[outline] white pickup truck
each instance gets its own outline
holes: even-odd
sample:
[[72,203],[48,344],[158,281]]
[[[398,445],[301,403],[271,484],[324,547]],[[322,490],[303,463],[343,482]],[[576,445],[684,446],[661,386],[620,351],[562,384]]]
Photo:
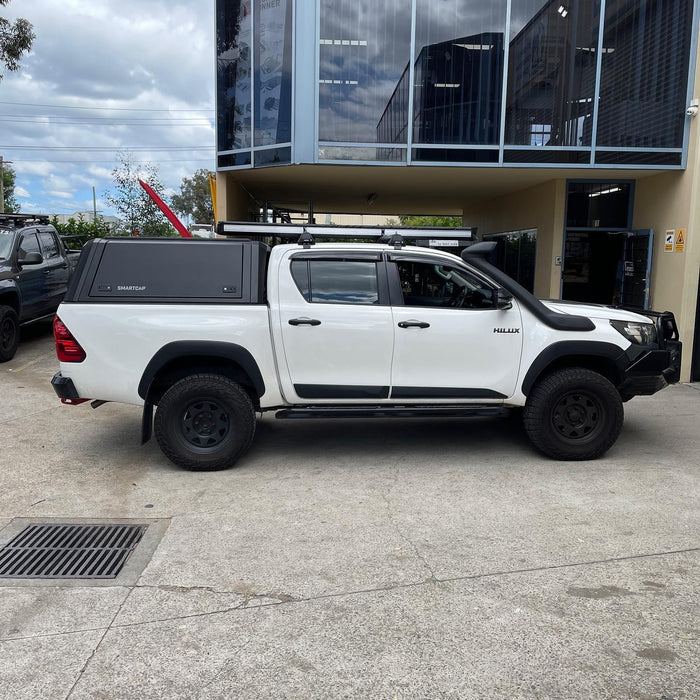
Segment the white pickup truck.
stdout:
[[638,394],[652,394],[678,379],[681,349],[673,313],[635,313],[618,308],[553,301],[541,302],[485,260],[494,244],[480,243],[465,249],[461,258],[438,250],[404,245],[399,235],[384,243],[316,243],[308,232],[295,244],[268,246],[253,240],[99,239],[85,247],[70,288],[54,324],[60,370],[51,381],[58,396],[67,404],[112,401],[143,405],[142,441],[150,439],[153,425],[160,448],[176,465],[195,470],[230,468],[252,443],[257,412],[275,411],[278,418],[456,416],[504,412],[504,408],[521,409],[526,432],[537,449],[556,460],[596,459],[613,445],[623,426],[623,402]]

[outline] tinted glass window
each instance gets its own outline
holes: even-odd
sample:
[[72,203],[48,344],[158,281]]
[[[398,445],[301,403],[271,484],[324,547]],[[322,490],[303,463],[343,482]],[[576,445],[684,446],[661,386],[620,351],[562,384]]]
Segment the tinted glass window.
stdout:
[[408,306],[456,308],[493,308],[493,289],[463,268],[439,265],[433,263],[409,261],[398,261],[397,265],[404,302]]
[[376,262],[358,261],[297,260],[292,262],[292,275],[301,293],[307,301],[322,303],[366,304],[379,304]]
[[[396,131],[392,142],[405,142],[407,117],[407,83],[399,88],[399,83],[410,61],[411,25],[411,3],[404,0],[384,0],[380,2],[358,2],[354,0],[320,0],[319,129],[319,140],[325,141],[374,143],[387,138]],[[395,124],[390,129],[385,119],[389,119]],[[391,117],[382,117],[386,112],[391,112]]]
[[292,0],[259,0],[254,3],[255,13],[255,54],[254,61],[255,77],[254,130],[256,146],[287,142],[291,141],[292,25]]
[[32,252],[41,253],[38,240],[36,234],[36,233],[24,233],[20,244],[19,251],[20,256]]
[[249,147],[251,143],[251,123],[252,111],[251,88],[251,17],[250,2],[242,0],[217,0],[217,57],[218,149],[223,151]]
[[291,264],[291,270],[292,276],[299,290],[306,301],[310,301],[310,294],[308,274],[308,262],[304,260],[293,260]]
[[58,245],[54,236],[51,232],[40,232],[39,236],[40,236],[44,259],[59,257]]
[[506,117],[506,144],[533,146],[591,146],[592,124],[597,63],[597,52],[600,0],[578,0],[574,3],[553,3],[546,0],[512,0],[511,33],[508,73],[508,91]]
[[506,0],[441,0],[438,4],[433,0],[417,0],[415,57],[415,90],[413,108],[413,138],[415,143],[498,144],[499,139],[504,45],[504,31],[507,5]]
[[682,148],[685,119],[685,106],[688,75],[688,61],[692,24],[693,0],[649,0],[633,2],[629,0],[607,0],[606,4],[597,139],[598,146],[651,148],[668,147]]

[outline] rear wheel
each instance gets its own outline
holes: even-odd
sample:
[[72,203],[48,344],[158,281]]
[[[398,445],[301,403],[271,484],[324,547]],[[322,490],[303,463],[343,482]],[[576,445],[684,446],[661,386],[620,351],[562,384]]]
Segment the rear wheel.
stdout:
[[0,306],[0,362],[5,362],[11,360],[15,355],[19,342],[20,333],[18,316],[16,312],[12,307],[6,306]]
[[162,451],[171,461],[185,469],[203,471],[229,468],[250,447],[255,429],[255,414],[251,399],[241,386],[223,376],[217,375],[197,374],[182,379],[174,384],[163,396],[157,408],[154,425],[155,436]]
[[622,427],[624,415],[621,398],[615,386],[606,378],[594,371],[582,368],[566,368],[549,373],[535,385],[528,398],[523,417],[525,429],[534,446],[548,456],[559,460],[584,460],[597,458],[607,451],[617,439]]

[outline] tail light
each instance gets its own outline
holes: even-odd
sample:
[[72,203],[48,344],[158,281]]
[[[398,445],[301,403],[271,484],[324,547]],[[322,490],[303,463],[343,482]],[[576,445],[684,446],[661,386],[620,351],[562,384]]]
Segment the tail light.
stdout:
[[86,353],[60,318],[56,316],[53,323],[53,328],[55,341],[56,353],[59,361],[64,362],[82,362],[86,357]]

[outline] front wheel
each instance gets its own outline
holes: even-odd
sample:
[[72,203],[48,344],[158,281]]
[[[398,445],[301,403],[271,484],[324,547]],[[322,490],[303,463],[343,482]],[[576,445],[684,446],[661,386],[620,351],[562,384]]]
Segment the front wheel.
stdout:
[[204,471],[230,468],[252,442],[255,429],[255,411],[250,397],[240,385],[220,375],[197,374],[183,378],[168,389],[159,402],[155,417],[154,430],[157,441],[164,454],[175,464],[189,470]]
[[525,429],[534,446],[549,457],[562,460],[583,460],[594,459],[605,453],[616,441],[621,431],[624,415],[621,397],[613,384],[605,377],[594,371],[582,368],[566,368],[549,373],[535,385],[528,398],[523,417]]
[[4,305],[0,307],[0,362],[5,362],[11,360],[15,355],[19,342],[20,332],[18,315],[13,308]]

